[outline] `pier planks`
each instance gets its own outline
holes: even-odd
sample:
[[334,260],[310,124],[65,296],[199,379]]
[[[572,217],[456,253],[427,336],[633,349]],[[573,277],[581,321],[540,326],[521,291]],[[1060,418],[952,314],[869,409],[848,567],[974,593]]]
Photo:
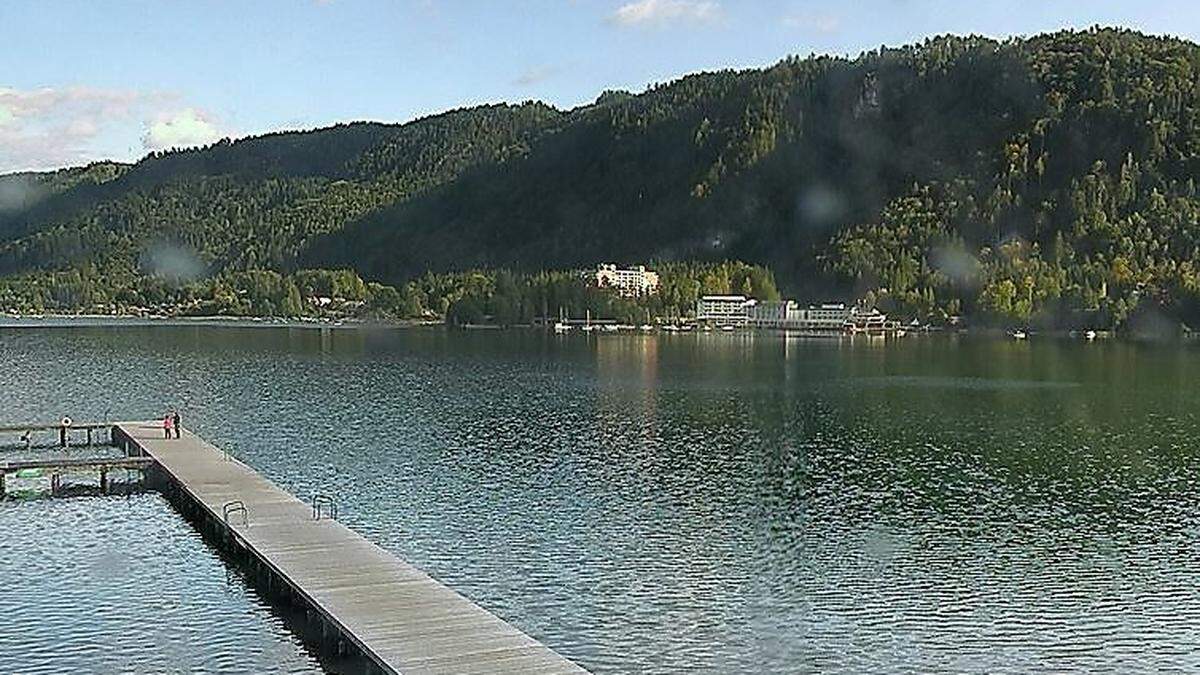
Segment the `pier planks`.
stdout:
[[463,596],[332,519],[313,520],[311,505],[284,491],[247,466],[186,430],[180,440],[165,440],[159,423],[120,423],[116,427],[217,520],[223,522],[222,505],[237,499],[245,504],[249,522],[244,526],[240,515],[232,516],[226,527],[253,554],[282,577],[383,670],[400,673],[580,673],[584,670]]

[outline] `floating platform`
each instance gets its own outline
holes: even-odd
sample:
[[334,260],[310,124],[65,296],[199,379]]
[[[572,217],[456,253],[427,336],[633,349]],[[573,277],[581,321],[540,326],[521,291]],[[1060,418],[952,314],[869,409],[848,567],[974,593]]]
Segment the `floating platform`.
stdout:
[[50,458],[26,459],[0,461],[0,500],[8,497],[7,478],[9,473],[19,474],[29,471],[50,473],[51,494],[57,494],[60,489],[60,474],[96,471],[99,477],[99,488],[102,493],[107,493],[109,488],[108,472],[114,470],[136,470],[144,472],[157,465],[153,459],[146,457],[99,457],[89,458],[51,457]]

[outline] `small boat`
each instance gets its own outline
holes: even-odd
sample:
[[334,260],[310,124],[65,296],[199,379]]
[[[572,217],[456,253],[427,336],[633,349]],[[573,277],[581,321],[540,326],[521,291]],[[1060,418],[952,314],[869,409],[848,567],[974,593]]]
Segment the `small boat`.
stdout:
[[1018,329],[1010,332],[1010,336],[1014,339],[1018,340],[1022,340],[1027,339],[1028,336],[1026,331]]
[[723,325],[722,327],[721,325],[721,330],[727,332],[731,332],[736,328],[732,325]]
[[648,324],[644,324],[640,326],[640,330],[644,332],[649,332],[653,331],[654,327],[653,325]]
[[1089,341],[1095,340],[1097,336],[1097,332],[1094,330],[1087,330],[1084,334],[1084,338]]
[[565,322],[559,321],[554,324],[554,332],[560,334],[566,333],[570,331],[571,326]]

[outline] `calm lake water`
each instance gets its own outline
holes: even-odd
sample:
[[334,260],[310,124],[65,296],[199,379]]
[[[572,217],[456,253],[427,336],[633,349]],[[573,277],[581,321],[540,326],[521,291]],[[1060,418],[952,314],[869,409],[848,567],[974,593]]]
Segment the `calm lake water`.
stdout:
[[321,673],[323,667],[303,648],[278,617],[238,577],[228,576],[225,567],[187,523],[156,493],[126,497],[51,499],[0,504],[0,579],[4,579],[0,600],[0,672],[17,674],[66,673],[213,673],[252,672]]
[[[0,329],[0,420],[148,418],[179,405],[186,424],[302,497],[318,490],[338,495],[344,522],[596,672],[694,672],[1139,670],[1200,669],[1200,351],[1197,347],[937,338],[893,342],[787,339],[779,335],[556,336],[524,332],[119,326]],[[0,503],[0,618],[0,671],[309,671],[321,666],[179,518],[155,494]]]

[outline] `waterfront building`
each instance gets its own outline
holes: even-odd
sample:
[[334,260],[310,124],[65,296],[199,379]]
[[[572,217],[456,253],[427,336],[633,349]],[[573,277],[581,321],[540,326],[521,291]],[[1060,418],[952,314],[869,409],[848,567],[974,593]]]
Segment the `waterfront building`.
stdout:
[[835,332],[845,330],[856,310],[841,303],[831,303],[801,307],[793,300],[782,300],[757,303],[747,308],[748,326],[759,328]]
[[741,295],[706,295],[699,298],[696,305],[696,318],[697,322],[718,326],[745,326],[749,323],[750,311],[757,301]]
[[612,288],[620,295],[624,297],[636,297],[654,294],[658,292],[660,282],[658,273],[648,269],[641,265],[627,269],[618,268],[616,264],[600,264],[593,275],[594,284],[600,288]]
[[886,315],[875,309],[865,309],[840,303],[828,303],[800,308],[794,300],[758,302],[747,309],[748,325],[752,327],[821,332],[886,332],[898,329],[897,322],[888,320]]
[[810,306],[803,311],[799,317],[798,328],[802,329],[822,331],[838,331],[845,330],[848,323],[856,310],[843,303],[827,303],[816,306]]
[[833,333],[850,332],[883,333],[898,329],[897,322],[888,320],[886,315],[875,309],[865,309],[840,303],[829,303],[801,307],[793,300],[765,301],[759,302],[741,295],[711,295],[702,297],[697,301],[696,316],[698,322],[716,326],[729,326]]
[[889,321],[886,315],[875,309],[867,309],[855,308],[846,322],[846,330],[850,332],[867,333],[890,333],[899,330],[899,322],[894,320]]
[[766,301],[758,302],[748,307],[748,325],[757,328],[769,328],[784,329],[797,320],[797,303],[792,300],[782,300],[780,301]]

